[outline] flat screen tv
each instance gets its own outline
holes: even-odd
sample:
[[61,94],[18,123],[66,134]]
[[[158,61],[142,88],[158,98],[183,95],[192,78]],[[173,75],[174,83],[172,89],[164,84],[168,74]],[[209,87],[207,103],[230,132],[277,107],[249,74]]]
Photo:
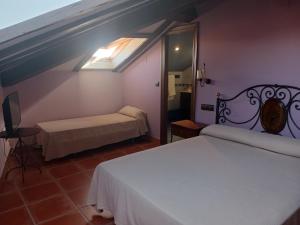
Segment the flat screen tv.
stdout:
[[19,125],[21,121],[21,113],[20,109],[18,93],[16,92],[15,92],[7,96],[6,97],[2,105],[3,111],[3,115],[5,124],[5,128],[8,136],[13,134],[19,126]]

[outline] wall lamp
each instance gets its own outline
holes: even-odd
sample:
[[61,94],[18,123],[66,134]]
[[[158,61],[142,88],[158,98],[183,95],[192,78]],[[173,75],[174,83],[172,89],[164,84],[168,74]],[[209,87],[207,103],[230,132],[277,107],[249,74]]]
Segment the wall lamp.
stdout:
[[212,80],[208,78],[207,79],[206,65],[207,64],[203,63],[203,67],[197,70],[197,75],[196,77],[199,82],[200,82],[200,86],[203,87],[204,87],[206,83],[208,85],[212,83]]

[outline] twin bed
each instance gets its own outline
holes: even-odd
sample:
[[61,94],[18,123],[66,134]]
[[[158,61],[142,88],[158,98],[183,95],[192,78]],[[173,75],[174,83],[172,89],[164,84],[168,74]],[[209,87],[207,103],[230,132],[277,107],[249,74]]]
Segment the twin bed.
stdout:
[[105,145],[115,143],[145,135],[148,131],[146,114],[141,110],[137,108],[129,106],[125,106],[116,113],[110,114],[78,118],[45,122],[38,123],[38,127],[42,130],[37,138],[38,143],[43,146],[43,154],[46,161],[62,157],[85,150],[97,148]]
[[[222,125],[211,125],[203,130],[200,136],[115,159],[98,165],[94,173],[88,198],[88,204],[93,205],[99,210],[104,210],[104,214],[113,214],[116,225],[264,225],[293,225],[300,224],[300,217],[298,211],[300,207],[300,140],[278,135],[286,129],[294,138],[300,129],[294,116],[294,111],[300,111],[299,89],[291,86],[265,85],[259,85],[244,90],[232,99],[224,99],[218,98],[216,115],[217,123],[250,125],[252,129],[262,130],[269,133],[265,133]],[[231,101],[236,99],[245,93],[251,105],[259,108],[250,119],[236,122],[230,119],[231,111],[228,106]]]

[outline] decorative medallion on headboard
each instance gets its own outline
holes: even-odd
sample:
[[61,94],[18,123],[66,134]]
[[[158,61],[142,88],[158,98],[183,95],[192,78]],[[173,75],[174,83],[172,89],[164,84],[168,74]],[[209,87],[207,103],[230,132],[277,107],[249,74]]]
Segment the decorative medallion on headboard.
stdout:
[[[283,130],[287,130],[290,135],[295,138],[300,134],[300,127],[299,123],[300,115],[300,88],[286,85],[268,85],[264,84],[250,87],[242,91],[232,98],[226,99],[222,99],[218,93],[216,112],[216,124],[232,124],[249,126],[250,129],[254,129],[260,124],[264,132],[275,134],[280,134]],[[232,110],[229,105],[233,103],[239,99],[246,99],[248,105],[255,109],[248,119],[246,119],[239,121],[234,120],[235,116],[232,116]],[[245,105],[241,108],[245,109]],[[240,114],[244,114],[241,110]]]

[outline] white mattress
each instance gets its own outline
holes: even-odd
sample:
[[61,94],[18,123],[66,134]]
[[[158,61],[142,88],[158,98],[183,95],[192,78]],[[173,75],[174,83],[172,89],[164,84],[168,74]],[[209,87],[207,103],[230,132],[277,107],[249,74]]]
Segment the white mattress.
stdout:
[[42,129],[38,137],[38,143],[43,146],[43,153],[46,161],[57,158],[63,157],[67,155],[89,149],[95,148],[129,139],[143,135],[147,132],[146,122],[136,118],[118,113],[86,117],[53,121],[38,123],[37,125]]
[[185,140],[159,147],[143,152],[115,159],[98,165],[94,173],[87,204],[95,205],[99,209],[109,210],[114,216],[116,225],[280,225],[300,207],[300,158],[282,155],[246,145],[208,136],[200,136],[195,138]]

